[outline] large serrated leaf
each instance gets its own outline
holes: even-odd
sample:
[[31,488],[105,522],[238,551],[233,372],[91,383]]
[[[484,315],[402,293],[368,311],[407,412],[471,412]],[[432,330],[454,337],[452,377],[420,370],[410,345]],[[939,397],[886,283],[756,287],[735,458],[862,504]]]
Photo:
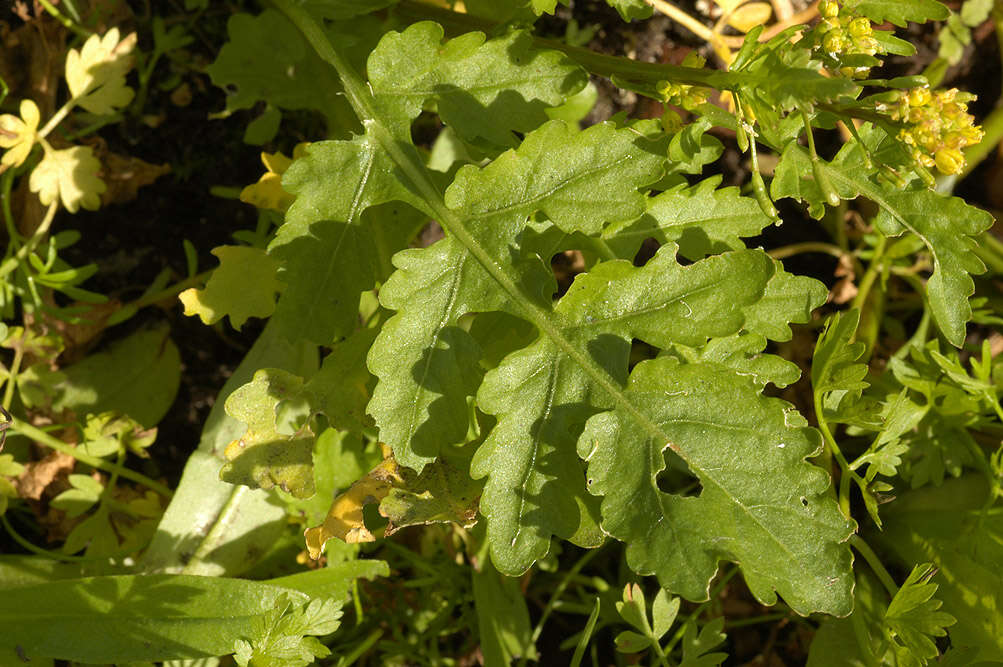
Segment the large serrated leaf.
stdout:
[[283,188],[296,196],[276,237],[269,247],[269,254],[286,262],[278,277],[287,285],[276,307],[274,318],[281,330],[290,340],[304,338],[319,344],[329,344],[351,332],[357,324],[359,293],[373,287],[386,256],[404,247],[425,218],[412,208],[402,204],[378,205],[402,201],[421,206],[402,184],[402,177],[382,152],[364,135],[348,141],[329,141],[310,144],[306,156],[293,162],[283,176]]
[[610,225],[603,232],[603,238],[619,257],[632,258],[645,239],[653,238],[662,243],[675,242],[679,245],[681,255],[695,261],[709,254],[745,248],[740,238],[756,236],[772,222],[754,199],[740,196],[738,188],[719,188],[721,176],[706,179],[693,187],[680,185],[647,200],[647,212],[638,219]]
[[388,32],[369,58],[368,71],[376,100],[387,113],[410,121],[416,117],[428,101],[435,101],[441,120],[464,139],[471,141],[482,138],[502,148],[516,143],[513,131],[527,132],[547,121],[545,109],[562,104],[585,85],[587,78],[583,70],[558,51],[543,51],[533,48],[533,40],[527,32],[517,31],[486,42],[484,33],[470,32],[442,44],[443,28],[436,23],[423,22],[410,26],[403,33]]
[[[825,472],[804,460],[820,451],[821,440],[788,403],[759,395],[759,389],[723,367],[709,365],[680,365],[675,360],[663,358],[641,363],[633,371],[627,393],[641,416],[656,425],[661,438],[637,423],[638,417],[620,409],[591,417],[579,441],[579,453],[589,461],[590,491],[602,496],[603,530],[627,543],[627,560],[638,573],[655,573],[664,586],[692,600],[704,600],[720,559],[738,562],[754,595],[765,604],[774,604],[778,592],[797,613],[847,614],[851,610],[853,581],[849,548],[844,544],[855,526],[841,514],[832,498],[824,493],[831,482]],[[683,497],[659,490],[658,475],[666,466],[666,451],[681,457],[703,486],[697,497]]]
[[[489,518],[488,533],[493,562],[504,572],[519,573],[547,553],[551,534],[585,544],[597,544],[599,535],[594,527],[596,512],[585,493],[581,463],[575,455],[575,436],[591,413],[612,407],[612,397],[588,375],[579,362],[549,338],[543,338],[511,355],[487,375],[477,396],[479,408],[496,416],[499,421],[473,459],[471,474],[475,477],[488,476],[481,502],[481,512]],[[743,251],[710,258],[684,268],[675,261],[673,245],[667,245],[645,267],[635,268],[623,261],[601,263],[590,273],[580,275],[554,311],[557,324],[576,348],[593,358],[620,386],[625,382],[630,343],[633,337],[663,348],[675,342],[699,345],[711,337],[737,333],[745,320],[741,309],[761,297],[775,270],[772,261],[761,251]]]
[[[844,146],[832,162],[818,161],[817,168],[823,172],[841,199],[853,199],[861,195],[877,204],[881,210],[875,221],[878,228],[885,236],[896,237],[908,231],[923,241],[933,258],[934,270],[927,284],[927,293],[932,314],[938,326],[951,343],[960,347],[965,337],[965,325],[972,315],[968,298],[974,291],[974,284],[970,276],[986,270],[983,263],[972,251],[975,246],[974,236],[991,227],[992,216],[967,204],[959,198],[949,197],[927,190],[896,191],[880,187],[869,178],[874,170],[861,167],[866,163],[866,157],[859,143],[851,142]],[[825,198],[814,179],[811,159],[806,150],[792,141],[784,151],[772,186],[773,198],[790,197],[807,202],[813,217],[821,217]]]

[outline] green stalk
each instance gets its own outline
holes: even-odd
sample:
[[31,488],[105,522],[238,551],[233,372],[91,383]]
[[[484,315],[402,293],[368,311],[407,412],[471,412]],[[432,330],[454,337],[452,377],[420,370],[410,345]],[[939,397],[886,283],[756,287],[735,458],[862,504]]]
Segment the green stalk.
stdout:
[[[581,571],[583,567],[599,553],[599,549],[592,549],[576,562],[572,568],[566,573],[552,594],[541,615],[540,619],[533,631],[529,644],[529,646],[534,646],[542,633],[544,625],[553,611],[556,603],[569,585],[574,577]],[[525,665],[528,658],[525,651],[519,663],[520,666]]]
[[91,36],[91,32],[78,25],[64,15],[48,0],[37,0],[47,12],[67,29],[84,38]]
[[863,538],[856,534],[851,536],[849,542],[861,555],[865,560],[886,589],[890,597],[894,597],[898,592],[898,587],[873,550]]
[[165,497],[169,498],[174,494],[168,487],[142,474],[127,468],[107,462],[103,459],[87,454],[80,449],[58,439],[22,419],[18,419],[8,435],[20,434],[49,448],[70,456],[83,463],[112,474],[118,474],[122,477],[145,486]]

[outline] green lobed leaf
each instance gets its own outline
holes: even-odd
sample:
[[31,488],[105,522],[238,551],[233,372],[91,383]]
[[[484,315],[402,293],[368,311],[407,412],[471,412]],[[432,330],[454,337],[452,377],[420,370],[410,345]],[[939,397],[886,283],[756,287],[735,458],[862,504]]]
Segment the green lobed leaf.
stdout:
[[957,624],[950,626],[951,645],[977,648],[979,661],[1003,661],[1003,616],[998,612],[1003,606],[1003,579],[999,565],[1003,560],[1003,516],[994,511],[984,512],[989,487],[980,473],[971,475],[946,481],[942,485],[906,492],[884,510],[885,524],[879,539],[902,563],[933,562],[937,568],[937,598],[944,603],[939,611],[957,618]]
[[386,272],[381,266],[392,253],[407,246],[407,242],[424,220],[424,216],[405,204],[379,205],[399,200],[421,206],[402,183],[406,181],[368,136],[358,136],[349,141],[328,141],[310,144],[306,156],[293,162],[283,176],[283,189],[297,196],[270,247],[268,253],[284,262],[278,277],[287,285],[273,315],[283,333],[291,340],[305,338],[319,344],[329,344],[355,330],[358,319],[359,294],[373,287],[378,277]]
[[950,11],[940,2],[936,0],[843,0],[842,5],[852,13],[865,16],[877,23],[889,21],[900,27],[905,27],[910,22],[943,21],[949,17]]
[[716,176],[704,180],[692,187],[682,184],[648,199],[646,213],[635,220],[616,222],[606,227],[602,233],[603,238],[619,257],[632,259],[646,238],[654,238],[661,243],[676,242],[679,246],[681,255],[694,261],[710,254],[745,248],[742,238],[758,236],[771,222],[754,199],[741,196],[737,187],[720,188],[721,176]]
[[486,42],[484,33],[469,32],[442,44],[443,28],[434,22],[422,22],[409,26],[403,33],[388,32],[370,56],[367,69],[375,98],[384,112],[393,117],[409,122],[418,116],[424,106],[433,101],[443,122],[468,142],[483,139],[499,147],[513,146],[517,141],[512,131],[529,132],[548,120],[545,109],[558,106],[585,86],[588,77],[581,68],[559,51],[534,49],[530,33],[518,30]]
[[[498,367],[487,374],[477,397],[479,409],[496,416],[498,423],[476,453],[470,469],[474,477],[488,476],[481,502],[481,511],[488,519],[488,536],[494,562],[505,572],[520,572],[546,553],[552,533],[579,543],[596,544],[602,537],[592,525],[598,515],[584,488],[581,464],[575,453],[575,439],[586,419],[599,410],[613,407],[612,396],[587,373],[582,364],[552,339],[543,336],[529,346],[508,356]],[[743,308],[759,300],[777,267],[762,251],[742,251],[709,258],[685,268],[677,264],[673,245],[663,246],[645,266],[636,268],[626,261],[606,262],[579,276],[554,309],[556,324],[579,351],[591,357],[620,384],[625,383],[630,342],[635,338],[661,348],[676,343],[702,345],[709,338],[737,333],[744,323]]]
[[79,413],[115,412],[127,415],[145,427],[151,427],[161,420],[173,402],[180,383],[180,356],[177,348],[169,336],[170,330],[166,325],[150,329],[140,330],[71,366],[63,369],[64,382],[57,386],[59,394],[53,405],[56,410],[69,409]]
[[[822,448],[819,436],[788,403],[759,395],[759,388],[721,367],[710,365],[682,365],[669,357],[639,363],[632,372],[627,390],[635,415],[621,408],[591,417],[579,441],[579,453],[588,460],[589,491],[602,496],[603,531],[626,542],[630,567],[642,574],[655,573],[664,587],[692,600],[705,600],[720,559],[738,562],[753,594],[764,604],[774,604],[778,592],[798,614],[819,611],[840,615],[852,609],[851,554],[844,543],[855,529],[825,492],[831,482],[825,472],[804,461]],[[666,466],[666,452],[680,456],[703,487],[696,497],[682,497],[659,490],[658,475]]]
[[[841,199],[852,199],[863,195],[881,208],[875,222],[881,233],[888,237],[896,237],[908,231],[921,239],[933,257],[934,270],[927,284],[927,294],[933,318],[950,343],[960,347],[965,335],[965,325],[972,315],[968,298],[974,291],[974,284],[969,274],[978,274],[985,270],[984,265],[972,251],[975,246],[974,237],[992,225],[992,216],[967,204],[959,198],[946,196],[927,190],[890,190],[877,185],[870,178],[869,170],[860,167],[865,161],[865,155],[859,144],[851,142],[844,146],[831,163],[819,160],[818,167],[827,177]],[[807,202],[813,217],[820,217],[823,211],[824,196],[812,177],[812,163],[807,151],[792,141],[783,152],[772,187],[773,198],[790,197]]]
[[306,47],[298,31],[282,14],[270,9],[257,16],[241,13],[231,15],[227,25],[229,40],[220,50],[215,62],[208,66],[207,71],[215,85],[231,91],[227,97],[227,109],[232,111],[251,107],[260,100],[265,100],[274,106],[284,109],[311,109],[327,114],[338,108],[341,86],[337,76],[313,51]]
[[[433,460],[441,446],[458,443],[466,436],[468,424],[466,402],[480,384],[479,350],[470,335],[456,325],[464,314],[505,309],[523,317],[519,304],[527,301],[549,309],[552,276],[536,256],[518,262],[508,279],[525,290],[516,298],[502,290],[484,263],[494,260],[473,255],[462,241],[449,237],[428,248],[403,251],[394,257],[395,272],[379,292],[382,305],[399,312],[385,324],[369,355],[369,368],[379,379],[368,409],[381,429],[381,438],[393,447],[397,461],[416,470]],[[645,209],[645,197],[636,189],[659,178],[664,158],[649,143],[632,132],[601,123],[579,133],[561,121],[551,121],[528,135],[518,151],[508,151],[484,168],[463,167],[446,193],[445,203],[472,222],[471,233],[489,257],[506,257],[530,215],[541,210],[566,232],[586,228],[598,231],[606,221],[636,217]]]
[[255,373],[252,381],[237,389],[226,400],[226,411],[229,416],[247,424],[246,432],[227,446],[224,453],[228,462],[220,469],[220,479],[226,482],[267,489],[277,486],[299,498],[309,497],[315,492],[312,468],[312,452],[315,438],[308,424],[303,424],[290,433],[280,432],[277,416],[279,402],[297,397],[302,391],[303,379],[282,369],[261,369]]
[[939,610],[943,603],[933,598],[939,586],[929,581],[935,573],[935,568],[929,562],[914,567],[912,571],[889,604],[884,617],[885,623],[898,641],[898,646],[911,656],[914,661],[921,663],[940,654],[932,638],[945,636],[947,632],[945,628],[956,623],[956,619],[951,615]]

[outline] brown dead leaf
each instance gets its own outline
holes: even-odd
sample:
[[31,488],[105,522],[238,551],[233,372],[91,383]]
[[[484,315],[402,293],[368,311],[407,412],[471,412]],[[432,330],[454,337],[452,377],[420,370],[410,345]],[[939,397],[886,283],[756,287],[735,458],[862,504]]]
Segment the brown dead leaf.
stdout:
[[101,176],[107,186],[106,191],[102,194],[101,199],[102,206],[114,203],[125,203],[136,198],[140,187],[151,184],[164,175],[170,172],[170,164],[155,165],[135,157],[122,155],[110,152],[105,152],[99,156],[103,165]]
[[25,469],[14,483],[20,498],[40,500],[46,489],[57,480],[65,479],[74,468],[75,460],[72,456],[59,452],[54,451],[41,460],[25,464]]
[[845,254],[840,256],[834,273],[835,277],[840,278],[830,291],[829,298],[830,302],[838,304],[844,304],[854,299],[858,293],[858,289],[855,283],[855,273],[850,256]]

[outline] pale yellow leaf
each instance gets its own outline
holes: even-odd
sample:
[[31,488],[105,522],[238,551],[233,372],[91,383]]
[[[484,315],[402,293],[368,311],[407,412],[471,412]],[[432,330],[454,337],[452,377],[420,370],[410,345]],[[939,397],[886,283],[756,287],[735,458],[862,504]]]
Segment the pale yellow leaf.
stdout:
[[93,113],[101,115],[113,113],[130,102],[134,92],[126,85],[125,76],[133,64],[132,51],[136,43],[136,33],[131,34],[120,40],[118,28],[112,28],[102,37],[93,34],[79,51],[71,49],[67,56],[65,71],[67,84],[76,104]]
[[220,261],[220,266],[213,272],[204,289],[189,289],[179,294],[186,315],[198,315],[205,324],[212,325],[228,314],[232,326],[238,330],[249,317],[267,318],[274,312],[277,292],[281,290],[282,285],[277,278],[279,263],[267,255],[264,250],[242,246],[220,246],[211,251]]
[[97,176],[102,166],[90,147],[75,146],[67,149],[57,150],[47,150],[43,159],[32,171],[29,182],[30,189],[37,193],[42,204],[48,206],[58,198],[69,212],[75,212],[82,207],[89,210],[97,210],[100,204],[100,195],[106,190],[106,184]]
[[728,20],[728,24],[733,28],[743,33],[747,33],[753,28],[760,25],[764,25],[768,22],[772,15],[772,8],[769,2],[750,2],[740,7],[731,14]]
[[0,115],[0,148],[8,149],[0,160],[0,164],[12,167],[21,165],[29,154],[36,140],[37,131],[40,119],[40,113],[38,108],[32,100],[26,99],[20,102],[20,117],[9,114]]

